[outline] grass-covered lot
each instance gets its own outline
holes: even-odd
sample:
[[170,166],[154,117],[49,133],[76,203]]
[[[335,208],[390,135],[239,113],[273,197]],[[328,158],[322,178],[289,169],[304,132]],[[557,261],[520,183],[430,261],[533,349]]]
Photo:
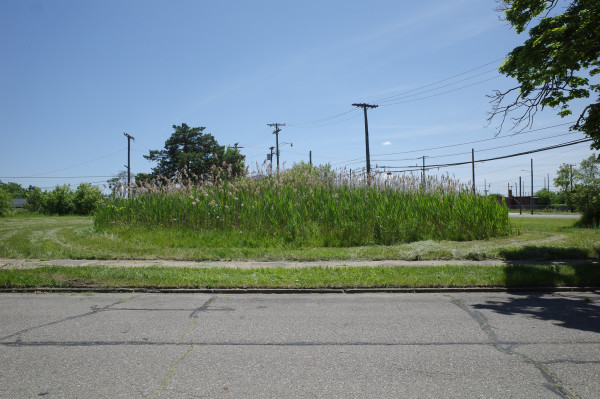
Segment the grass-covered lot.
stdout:
[[[121,268],[86,267],[47,267],[24,270],[0,269],[0,287],[8,288],[27,287],[171,287],[194,288],[353,288],[434,287],[596,286],[600,285],[600,267],[593,264],[530,266],[519,265],[517,260],[556,260],[561,259],[598,260],[600,252],[600,230],[577,228],[573,219],[513,219],[511,223],[514,232],[512,236],[474,241],[424,241],[386,246],[380,245],[341,248],[323,247],[241,247],[219,246],[217,241],[210,247],[200,246],[188,235],[141,229],[135,234],[121,234],[97,232],[90,217],[54,217],[23,215],[0,219],[0,258],[17,259],[149,259],[212,260],[246,260],[277,261],[290,260],[313,261],[342,260],[446,260],[449,265],[433,267],[343,267],[240,269],[194,269],[155,267]],[[472,260],[495,259],[515,260],[514,264],[506,266],[452,266],[452,260]]]
[[171,229],[138,229],[116,234],[96,231],[91,217],[62,216],[58,217],[24,215],[0,219],[0,258],[61,259],[148,259],[209,260],[249,260],[272,261],[288,260],[305,261],[334,260],[465,260],[503,259],[512,260],[531,259],[546,260],[569,259],[598,259],[600,255],[600,229],[576,228],[574,219],[553,219],[513,218],[511,222],[514,234],[506,237],[472,241],[422,241],[393,245],[377,245],[346,247],[305,247],[285,246],[255,247],[231,246],[224,240],[222,246],[216,238],[210,246],[199,244],[194,235]]

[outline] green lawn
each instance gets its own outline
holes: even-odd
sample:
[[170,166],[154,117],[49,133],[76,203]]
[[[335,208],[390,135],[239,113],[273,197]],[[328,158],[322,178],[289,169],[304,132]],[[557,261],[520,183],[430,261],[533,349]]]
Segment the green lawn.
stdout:
[[337,288],[491,287],[548,286],[600,286],[600,268],[592,264],[549,266],[451,266],[452,260],[503,259],[598,259],[600,251],[600,230],[576,228],[574,219],[512,219],[514,233],[511,237],[467,242],[427,241],[391,246],[371,246],[344,248],[293,248],[220,247],[217,239],[211,247],[198,247],[193,237],[180,233],[140,230],[135,236],[97,233],[90,217],[49,217],[23,214],[18,216],[0,219],[0,258],[59,259],[63,258],[94,259],[267,260],[373,260],[394,259],[405,260],[446,259],[450,265],[433,267],[374,267],[233,269],[220,268],[204,269],[153,267],[119,268],[95,267],[64,267],[54,266],[23,270],[0,270],[0,288],[102,288],[106,287],[151,288],[297,288],[304,289]]
[[191,235],[180,232],[172,232],[140,230],[135,234],[122,235],[98,233],[94,230],[92,218],[67,216],[58,217],[24,215],[0,218],[0,258],[59,259],[63,258],[82,259],[167,259],[190,260],[254,260],[267,261],[290,260],[306,261],[323,260],[417,260],[440,259],[444,260],[523,259],[553,260],[558,259],[598,259],[600,255],[600,229],[582,229],[574,227],[575,219],[550,219],[516,218],[511,220],[515,234],[509,237],[467,242],[439,241],[425,241],[389,246],[380,245],[343,248],[317,247],[298,248],[294,246],[269,248],[255,247],[221,247],[217,236],[210,247],[199,247]]
[[591,264],[575,265],[545,266],[523,266],[517,265],[488,267],[484,266],[393,267],[285,268],[236,269],[224,268],[207,269],[154,267],[120,268],[92,267],[65,267],[53,266],[34,269],[0,270],[0,288],[86,288],[90,289],[110,287],[127,288],[266,288],[320,289],[333,288],[391,288],[442,287],[515,287],[600,286],[600,268]]

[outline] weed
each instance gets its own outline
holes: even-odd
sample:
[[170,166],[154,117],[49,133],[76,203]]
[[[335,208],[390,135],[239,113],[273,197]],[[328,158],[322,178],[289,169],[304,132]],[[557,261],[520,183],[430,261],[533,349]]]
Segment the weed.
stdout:
[[446,175],[441,177],[431,176],[424,183],[416,175],[405,175],[389,178],[385,175],[378,175],[367,182],[363,177],[304,168],[287,170],[275,176],[262,175],[229,180],[212,177],[201,181],[192,181],[182,176],[174,181],[161,180],[154,184],[139,187],[131,199],[114,199],[106,204],[95,214],[94,223],[99,231],[129,236],[138,229],[154,229],[182,236],[182,246],[188,237],[207,246],[320,247],[345,247],[365,245],[388,245],[425,240],[443,240],[464,241],[511,235],[511,231],[506,207],[497,203],[496,199],[473,194],[469,188]]

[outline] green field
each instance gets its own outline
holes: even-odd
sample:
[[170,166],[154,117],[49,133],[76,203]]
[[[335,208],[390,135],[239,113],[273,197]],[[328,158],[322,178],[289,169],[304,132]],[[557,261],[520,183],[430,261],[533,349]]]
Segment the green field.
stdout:
[[[141,230],[139,235],[119,235],[96,231],[91,217],[24,215],[0,219],[0,258],[19,259],[148,259],[268,261],[420,260],[447,260],[449,265],[432,267],[345,267],[234,269],[197,269],[153,267],[119,268],[97,267],[64,267],[54,266],[25,270],[0,270],[0,287],[9,288],[37,287],[64,288],[139,287],[204,288],[367,288],[416,287],[509,287],[532,286],[600,286],[600,268],[593,264],[530,266],[519,265],[519,260],[552,260],[563,259],[598,260],[600,252],[600,230],[577,228],[574,219],[511,219],[513,236],[472,241],[424,241],[386,246],[380,245],[335,248],[327,247],[261,247],[247,248],[224,246],[202,247],[183,235],[156,234],[151,230]],[[452,266],[452,260],[478,260],[499,259],[514,260],[514,264],[507,266]]]
[[148,259],[205,260],[248,260],[271,261],[289,260],[304,261],[327,260],[432,260],[537,259],[544,260],[567,259],[598,259],[600,252],[600,230],[576,228],[574,219],[545,219],[519,218],[510,220],[515,234],[508,237],[471,241],[436,241],[430,240],[386,246],[378,245],[347,247],[241,247],[219,246],[217,241],[210,247],[199,245],[194,238],[173,230],[167,232],[141,229],[138,234],[115,234],[96,231],[91,217],[66,216],[62,217],[21,215],[13,217],[0,218],[0,258],[59,259]]

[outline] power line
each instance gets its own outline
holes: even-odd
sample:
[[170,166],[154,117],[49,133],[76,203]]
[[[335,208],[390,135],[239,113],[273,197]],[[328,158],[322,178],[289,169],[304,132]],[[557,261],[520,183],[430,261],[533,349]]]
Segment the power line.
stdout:
[[349,110],[332,116],[306,122],[290,123],[289,122],[288,126],[299,127],[307,127],[307,125],[309,125],[320,124],[339,117],[353,112],[356,111],[356,108],[353,108]]
[[[508,155],[473,161],[469,161],[432,165],[428,165],[426,169],[440,168],[444,168],[485,162],[504,159],[525,155],[570,146],[587,142],[593,141],[593,138],[587,138],[583,139],[575,140],[568,142],[559,144],[541,148],[539,149],[522,152]],[[399,166],[383,166],[379,168],[393,169],[408,169],[404,171],[412,171],[419,170],[419,167],[405,166],[397,167]],[[398,172],[398,170],[393,171]]]
[[[417,96],[425,93],[435,91],[443,88],[452,86],[465,81],[487,74],[491,72],[497,72],[497,69],[492,69],[460,80],[455,82],[449,83],[445,85],[422,91],[412,90],[418,92],[411,94],[399,94],[394,97],[398,97],[392,101],[392,99],[383,101],[384,104],[389,102],[398,100],[399,99]],[[464,86],[467,87],[469,86]]]
[[494,76],[494,77],[486,79],[467,85],[463,86],[450,90],[439,93],[434,94],[427,96],[409,100],[398,101],[385,104],[381,106],[388,106],[400,104],[408,103],[421,100],[430,98],[454,92],[483,83],[489,81],[499,78],[501,76]]
[[[538,132],[544,130],[567,125],[574,123],[573,121],[530,130],[526,132],[516,133],[509,136],[497,136],[489,138],[441,146],[435,147],[404,151],[401,152],[387,153],[372,155],[375,157],[381,157],[385,156],[427,152],[434,150],[456,147],[490,141],[508,138],[513,136]],[[345,165],[349,165],[363,162],[365,158],[361,157],[359,158],[355,158],[345,161],[333,163],[332,166],[344,164]],[[378,162],[389,161],[398,161],[418,159],[421,158],[404,158],[402,159],[389,160],[381,159],[377,159]],[[437,157],[443,157],[441,156],[431,156],[432,158]],[[452,155],[464,155],[462,153]]]
[[374,102],[385,102],[390,99],[395,97],[400,96],[417,91],[421,90],[425,88],[433,86],[466,74],[482,68],[497,62],[504,60],[504,57],[503,57],[479,66],[449,77],[420,87],[394,95],[382,98]]
[[[490,148],[482,149],[477,150],[478,153],[483,152],[495,150],[503,148],[512,147],[514,146],[536,142],[569,135],[577,134],[579,132],[568,132],[570,133],[565,133],[546,137],[515,143]],[[451,154],[432,156],[427,157],[429,158],[442,158],[461,155],[471,154],[471,151],[464,152]],[[393,161],[395,160],[378,160],[379,162],[386,161]],[[404,160],[412,160],[410,159],[403,159]],[[398,159],[397,161],[402,159]]]
[[[376,100],[375,103],[384,102],[383,106],[415,101],[459,90],[497,78],[498,76],[478,82],[441,93],[416,99],[406,101],[394,102],[394,99],[410,96],[414,96],[453,85],[485,74],[494,71],[491,70],[471,76],[461,80],[435,88],[422,91],[422,90],[456,78],[498,62],[504,59],[503,57],[454,75],[423,86]],[[341,113],[331,116],[315,120],[304,122],[289,123],[288,126],[293,127],[305,128],[312,127],[317,127],[340,123],[357,117],[357,115],[348,118],[333,122],[325,123],[350,113],[357,109],[353,108]]]
[[[375,156],[397,155],[401,154],[414,153],[421,153],[427,151],[441,149],[473,144],[488,141],[501,139],[514,136],[518,134],[517,133],[507,136],[496,136],[491,138],[483,139],[467,142],[460,143],[441,146],[422,149],[413,150],[391,153],[379,154]],[[519,134],[527,134],[556,127],[559,127],[574,123],[574,121],[564,123],[530,130],[526,132],[518,133]]]
[[62,171],[73,168],[90,163],[95,161],[113,156],[126,150],[126,148],[117,151],[113,153],[101,156],[87,161],[63,168],[51,171],[40,173],[36,175],[42,175],[54,173]]

